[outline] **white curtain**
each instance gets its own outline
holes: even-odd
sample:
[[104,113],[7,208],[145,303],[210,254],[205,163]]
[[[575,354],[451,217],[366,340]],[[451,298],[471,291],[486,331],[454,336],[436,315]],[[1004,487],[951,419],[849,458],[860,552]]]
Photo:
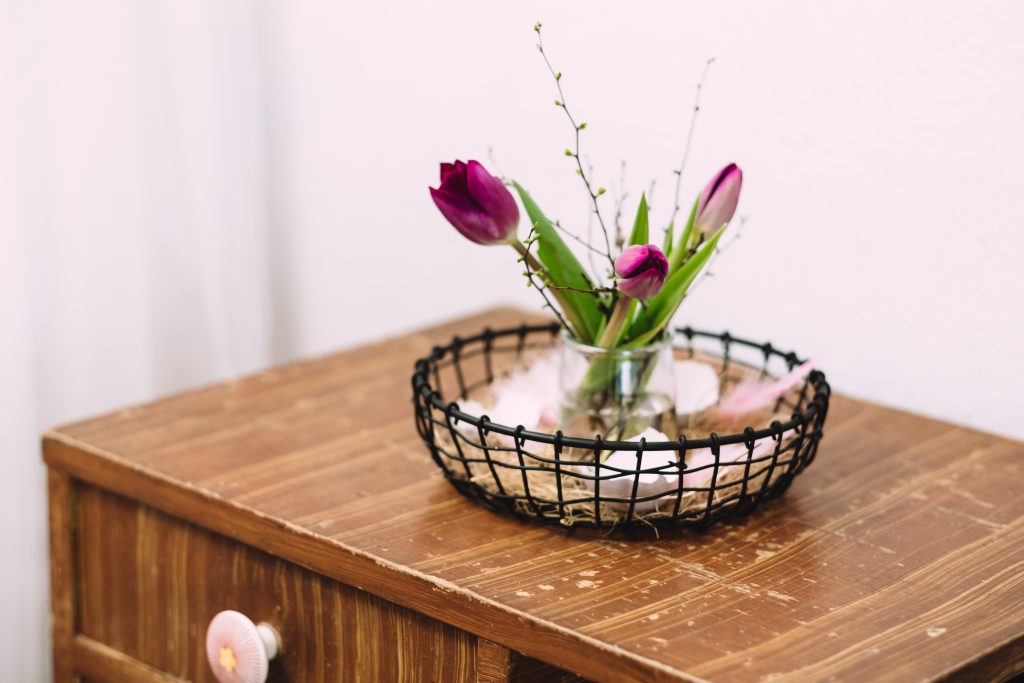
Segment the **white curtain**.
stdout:
[[0,464],[0,500],[4,529],[0,594],[0,678],[9,681],[45,681],[49,668],[47,538],[43,500],[45,478],[37,443],[42,428],[268,365],[275,357],[274,318],[279,300],[270,294],[282,266],[272,263],[265,92],[260,69],[260,32],[255,8],[247,3],[88,3],[3,5],[0,15]]

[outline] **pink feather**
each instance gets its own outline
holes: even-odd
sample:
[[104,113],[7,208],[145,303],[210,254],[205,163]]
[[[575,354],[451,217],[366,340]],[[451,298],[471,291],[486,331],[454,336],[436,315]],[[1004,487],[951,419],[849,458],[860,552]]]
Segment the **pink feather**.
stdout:
[[749,379],[741,383],[727,396],[719,403],[719,412],[728,417],[736,417],[762,409],[783,395],[799,383],[811,370],[815,364],[816,360],[809,360],[773,382],[757,379]]

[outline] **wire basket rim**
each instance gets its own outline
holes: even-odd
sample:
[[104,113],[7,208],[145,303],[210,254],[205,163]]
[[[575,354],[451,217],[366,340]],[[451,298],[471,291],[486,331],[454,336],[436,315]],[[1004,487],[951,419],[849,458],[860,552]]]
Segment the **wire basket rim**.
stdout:
[[[827,411],[830,389],[823,372],[813,369],[809,375],[809,383],[814,389],[814,396],[786,422],[775,420],[768,427],[756,430],[748,426],[741,432],[720,435],[713,431],[705,438],[689,439],[683,434],[675,441],[611,441],[602,439],[599,434],[592,438],[565,436],[560,429],[553,434],[525,429],[521,424],[514,427],[491,421],[487,415],[475,415],[461,410],[457,401],[444,401],[440,392],[430,385],[430,365],[443,359],[450,353],[455,360],[464,345],[483,341],[488,346],[496,337],[516,335],[523,339],[529,333],[546,332],[555,336],[562,327],[556,322],[539,324],[524,324],[494,330],[487,326],[482,332],[466,337],[455,335],[447,346],[435,346],[429,355],[416,361],[412,379],[414,394],[423,398],[429,406],[441,411],[448,417],[494,433],[510,437],[521,443],[526,441],[554,445],[556,449],[571,448],[599,451],[651,452],[687,450],[710,448],[714,452],[721,446],[741,443],[751,447],[754,442],[766,438],[777,439],[784,432],[811,424],[815,417]],[[673,328],[671,336],[673,340],[681,335],[692,341],[694,337],[717,339],[727,346],[734,343],[784,358],[791,368],[805,361],[792,352],[781,352],[768,342],[760,343],[731,335],[727,330],[719,333],[686,327]],[[673,349],[684,348],[676,346],[673,342]]]

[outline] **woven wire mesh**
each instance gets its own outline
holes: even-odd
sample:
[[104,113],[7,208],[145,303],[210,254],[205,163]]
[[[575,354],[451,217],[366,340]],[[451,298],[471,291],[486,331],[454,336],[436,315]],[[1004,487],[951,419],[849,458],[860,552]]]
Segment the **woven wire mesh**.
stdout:
[[[456,489],[492,509],[568,526],[631,528],[635,526],[705,526],[728,515],[748,514],[763,500],[780,495],[815,457],[828,407],[830,389],[822,372],[813,370],[796,389],[778,399],[775,412],[792,416],[761,429],[747,427],[735,433],[682,436],[675,442],[615,441],[527,430],[521,425],[506,425],[461,410],[458,404],[558,344],[559,325],[543,324],[484,331],[471,337],[457,337],[416,362],[412,380],[417,428],[437,465]],[[803,362],[796,354],[722,333],[682,328],[673,331],[677,355],[717,358],[721,379],[736,365],[764,377],[790,370]],[[622,450],[636,455],[636,464],[630,468],[612,466],[598,455]],[[644,467],[643,454],[666,451],[664,465]],[[655,476],[662,485],[646,485]]]

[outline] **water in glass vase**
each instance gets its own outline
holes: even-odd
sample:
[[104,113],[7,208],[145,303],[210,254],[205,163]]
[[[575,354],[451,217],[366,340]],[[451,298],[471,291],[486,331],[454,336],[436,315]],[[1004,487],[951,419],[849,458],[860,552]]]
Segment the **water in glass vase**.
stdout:
[[629,440],[651,427],[663,433],[670,439],[678,438],[678,426],[675,412],[676,392],[671,341],[666,339],[638,349],[609,349],[584,345],[566,337],[563,345],[560,375],[561,407],[561,429],[565,435],[590,438],[599,433],[605,440]]

